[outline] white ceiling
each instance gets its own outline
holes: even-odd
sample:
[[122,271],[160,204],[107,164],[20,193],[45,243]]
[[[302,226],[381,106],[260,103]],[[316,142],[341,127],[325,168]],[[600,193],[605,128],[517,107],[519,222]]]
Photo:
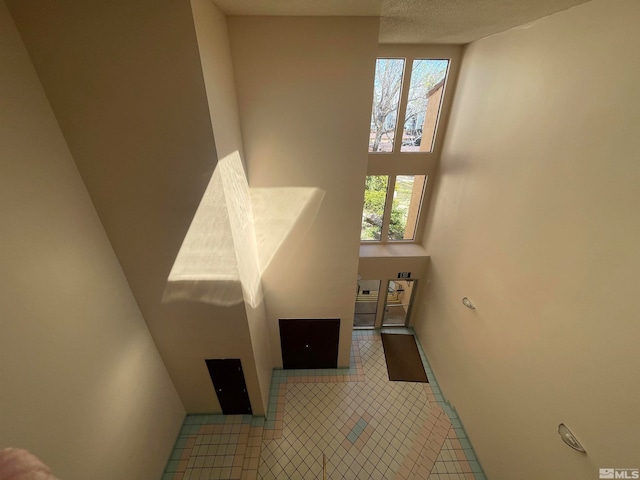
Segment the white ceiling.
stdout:
[[379,39],[380,43],[450,43],[465,44],[483,37],[525,24],[554,13],[588,1],[589,0],[213,0],[227,15],[336,16],[381,16],[381,22]]

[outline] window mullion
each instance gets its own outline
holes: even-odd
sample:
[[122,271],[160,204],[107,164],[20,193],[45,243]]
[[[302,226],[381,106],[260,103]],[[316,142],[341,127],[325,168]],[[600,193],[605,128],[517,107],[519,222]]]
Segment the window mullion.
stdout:
[[393,202],[393,196],[395,189],[395,185],[396,175],[389,175],[389,178],[387,188],[387,193],[385,202],[385,206],[383,218],[383,222],[381,234],[381,243],[388,243],[388,235],[390,223],[391,214]]
[[407,57],[405,60],[404,71],[400,101],[398,112],[398,116],[394,138],[394,145],[393,152],[400,152],[402,147],[404,127],[410,86],[410,83],[413,62],[412,58]]

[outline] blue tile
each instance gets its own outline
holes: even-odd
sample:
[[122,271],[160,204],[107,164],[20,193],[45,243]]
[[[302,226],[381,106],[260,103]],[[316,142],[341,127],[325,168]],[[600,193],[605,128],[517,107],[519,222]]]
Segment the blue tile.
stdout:
[[472,461],[477,461],[477,458],[473,449],[469,448],[466,448],[463,450],[467,460]]
[[356,434],[356,436],[359,436],[362,432],[364,429],[365,428],[359,425],[355,425],[352,430],[350,431]]
[[184,436],[192,434],[191,433],[191,426],[189,425],[183,425],[179,433],[180,436]]
[[472,447],[469,441],[465,438],[460,438],[459,436],[459,440],[464,450],[465,449],[472,449]]
[[362,418],[360,418],[357,423],[356,425],[361,427],[363,430],[367,425],[367,421]]
[[450,419],[455,418],[457,418],[457,416],[455,412],[450,406],[445,404],[443,407],[443,409]]
[[176,460],[172,460],[168,462],[166,469],[167,472],[176,472],[178,464],[178,461]]
[[355,443],[358,438],[358,434],[357,436],[352,430],[347,436],[347,438],[352,444]]
[[213,424],[223,424],[225,423],[225,419],[223,415],[215,415],[213,419]]
[[472,472],[476,473],[477,472],[481,473],[482,471],[482,469],[477,461],[474,460],[468,461],[471,468]]

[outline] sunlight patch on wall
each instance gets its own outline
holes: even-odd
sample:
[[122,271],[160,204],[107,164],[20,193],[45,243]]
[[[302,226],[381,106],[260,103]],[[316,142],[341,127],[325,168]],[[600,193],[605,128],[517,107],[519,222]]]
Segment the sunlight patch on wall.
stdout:
[[324,195],[324,190],[307,187],[265,188],[253,189],[249,187],[239,153],[237,151],[220,160],[207,187],[169,275],[162,301],[183,300],[194,300],[224,306],[234,305],[245,301],[254,308],[262,302],[261,277],[279,251],[286,245],[290,247],[301,239],[313,222]]

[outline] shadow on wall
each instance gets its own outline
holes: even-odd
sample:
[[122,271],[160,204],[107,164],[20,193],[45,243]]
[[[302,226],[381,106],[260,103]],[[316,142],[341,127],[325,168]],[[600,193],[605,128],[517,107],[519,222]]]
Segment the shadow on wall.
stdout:
[[235,305],[244,301],[255,308],[261,303],[263,295],[261,279],[276,255],[286,243],[288,248],[292,248],[299,243],[312,225],[325,194],[321,189],[309,187],[249,188],[240,154],[236,151],[219,161],[185,237],[169,275],[162,302],[177,300],[193,300],[223,306]]

